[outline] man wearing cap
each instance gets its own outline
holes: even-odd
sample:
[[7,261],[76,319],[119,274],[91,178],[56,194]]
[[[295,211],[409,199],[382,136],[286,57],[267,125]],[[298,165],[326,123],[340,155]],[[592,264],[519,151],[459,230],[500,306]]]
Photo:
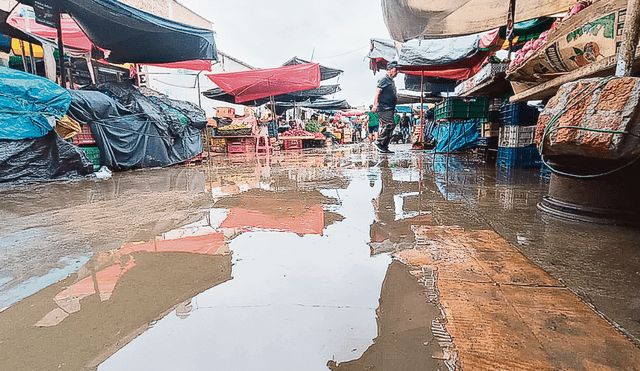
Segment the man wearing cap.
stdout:
[[387,74],[378,81],[372,112],[377,112],[379,118],[381,130],[378,139],[375,144],[380,153],[393,153],[388,147],[391,137],[396,125],[394,119],[395,108],[397,100],[396,89],[393,79],[398,75],[398,65],[396,61],[392,61],[387,64]]

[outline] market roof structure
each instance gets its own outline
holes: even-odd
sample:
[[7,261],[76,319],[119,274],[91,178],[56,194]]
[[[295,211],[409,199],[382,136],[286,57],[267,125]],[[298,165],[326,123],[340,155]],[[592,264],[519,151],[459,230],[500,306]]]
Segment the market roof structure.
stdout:
[[[110,51],[105,59],[114,63],[165,63],[199,59],[206,60],[217,60],[217,51],[212,30],[203,29],[168,20],[126,5],[114,0],[56,0],[55,3],[63,13],[69,14],[92,43],[100,48]],[[37,3],[49,3],[44,1],[26,0],[18,0],[24,4],[33,6]]]
[[[509,7],[509,1],[503,0],[452,0],[448,1],[432,0],[382,0],[382,5],[385,21],[391,36],[394,40],[402,42],[418,38],[438,38],[465,35],[486,31],[506,25]],[[575,4],[576,0],[517,0],[515,10],[515,22],[519,22],[565,12]]]
[[207,74],[206,76],[223,90],[227,93],[235,97],[235,103],[241,103],[267,97],[271,97],[283,94],[317,88],[320,86],[320,72],[319,65],[314,63],[303,64],[287,66],[275,68],[227,73]]
[[[272,97],[275,102],[300,102],[308,100],[315,100],[323,96],[335,93],[341,91],[339,85],[325,85],[317,88],[283,94]],[[206,97],[212,99],[231,103],[235,103],[235,97],[232,95],[227,93],[220,88],[214,88],[201,93]],[[269,102],[270,98],[262,98],[243,103],[246,105],[258,106]]]

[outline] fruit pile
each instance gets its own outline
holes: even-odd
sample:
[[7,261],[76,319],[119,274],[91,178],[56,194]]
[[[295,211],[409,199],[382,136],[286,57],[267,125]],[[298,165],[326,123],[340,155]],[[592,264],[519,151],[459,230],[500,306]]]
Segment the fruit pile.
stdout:
[[318,122],[314,121],[310,121],[306,123],[305,127],[306,131],[307,131],[312,133],[319,132],[319,126]]
[[313,136],[313,133],[311,133],[305,130],[299,129],[291,129],[279,135],[281,136],[298,137],[302,137]]
[[318,132],[315,132],[313,133],[314,139],[318,139],[325,140],[326,138],[322,133]]

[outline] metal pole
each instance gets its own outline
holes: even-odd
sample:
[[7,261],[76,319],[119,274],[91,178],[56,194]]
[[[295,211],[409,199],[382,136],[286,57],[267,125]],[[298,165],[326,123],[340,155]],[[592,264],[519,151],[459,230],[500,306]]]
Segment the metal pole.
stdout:
[[510,0],[509,7],[507,22],[507,32],[506,36],[509,42],[509,50],[508,59],[511,60],[512,56],[513,48],[513,44],[515,19],[515,14],[516,0]]
[[66,74],[64,58],[64,48],[62,36],[62,15],[59,5],[56,5],[55,9],[57,25],[58,48],[59,52],[60,72],[60,85],[64,88],[66,88],[66,82],[67,78]]
[[22,63],[24,71],[24,72],[29,73],[29,72],[26,61],[26,53],[24,45],[24,41],[19,41],[18,43],[20,47]]
[[27,44],[29,48],[29,52],[30,56],[29,61],[30,59],[30,64],[32,71],[33,74],[37,75],[37,71],[34,54],[32,43],[27,43]]
[[616,77],[627,77],[631,76],[637,46],[639,37],[640,7],[640,0],[628,0],[625,18],[625,22],[623,30],[621,47],[619,51],[615,74]]
[[425,123],[424,122],[424,70],[421,70],[421,84],[420,111],[420,116],[421,130],[419,136],[419,143],[423,143],[423,138],[424,140],[423,134],[426,127]]

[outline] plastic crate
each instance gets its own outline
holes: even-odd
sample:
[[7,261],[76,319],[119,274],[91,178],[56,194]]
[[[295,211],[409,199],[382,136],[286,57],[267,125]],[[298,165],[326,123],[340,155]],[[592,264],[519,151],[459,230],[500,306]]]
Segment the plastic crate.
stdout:
[[73,138],[73,142],[75,145],[88,144],[94,144],[96,143],[95,138],[92,133],[89,125],[82,124],[84,125],[81,125],[81,132],[75,136]]
[[497,163],[500,167],[509,168],[539,167],[541,163],[541,158],[537,147],[525,147],[521,148],[503,147],[498,147]]
[[100,150],[96,147],[80,147],[78,148],[82,149],[89,159],[93,164],[94,170],[96,170],[100,168],[101,164],[101,159]]
[[227,138],[227,144],[226,142],[227,149],[227,153],[246,153],[255,152],[255,138]]
[[487,118],[488,114],[489,100],[486,98],[476,98],[472,100],[465,100],[458,98],[448,98],[443,101],[436,104],[435,110],[435,119],[456,119],[479,118]]
[[530,146],[534,144],[536,126],[504,126],[500,128],[499,141],[499,147],[526,147]]
[[500,112],[500,118],[502,125],[511,126],[529,126],[537,124],[539,113],[538,109],[527,105],[526,103],[503,103]]
[[498,148],[498,137],[479,137],[477,143],[478,147],[497,148]]
[[303,144],[301,139],[283,139],[283,147],[285,150],[296,149],[301,149],[303,148]]

